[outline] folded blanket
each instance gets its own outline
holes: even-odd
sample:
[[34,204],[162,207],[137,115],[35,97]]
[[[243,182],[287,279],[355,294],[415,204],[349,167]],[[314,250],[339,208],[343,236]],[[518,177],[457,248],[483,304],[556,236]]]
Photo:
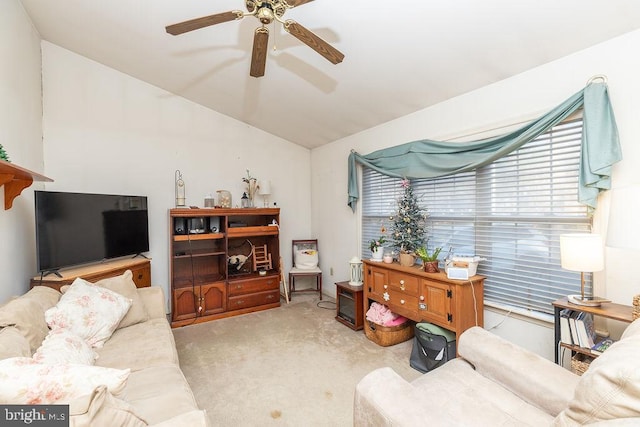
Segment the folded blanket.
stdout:
[[387,306],[376,302],[373,302],[370,307],[366,314],[366,319],[379,325],[384,326],[395,326],[403,323],[408,320],[404,317],[392,312]]

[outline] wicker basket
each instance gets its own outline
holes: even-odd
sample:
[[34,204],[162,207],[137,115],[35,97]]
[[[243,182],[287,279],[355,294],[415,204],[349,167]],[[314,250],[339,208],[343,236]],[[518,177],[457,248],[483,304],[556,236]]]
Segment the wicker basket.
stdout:
[[579,353],[572,357],[571,361],[571,365],[572,371],[578,375],[582,375],[589,367],[593,359],[587,355]]
[[370,340],[383,347],[395,345],[413,338],[414,334],[414,322],[408,320],[408,321],[402,324],[390,327],[382,326],[372,322],[365,320],[364,325],[365,334]]

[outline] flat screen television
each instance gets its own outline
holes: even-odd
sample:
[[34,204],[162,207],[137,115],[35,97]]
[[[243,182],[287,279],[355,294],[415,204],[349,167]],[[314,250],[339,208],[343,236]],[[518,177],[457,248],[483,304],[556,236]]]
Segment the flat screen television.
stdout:
[[67,267],[131,255],[137,255],[149,251],[147,196],[116,195],[44,191],[35,191],[36,240],[38,271],[45,274]]

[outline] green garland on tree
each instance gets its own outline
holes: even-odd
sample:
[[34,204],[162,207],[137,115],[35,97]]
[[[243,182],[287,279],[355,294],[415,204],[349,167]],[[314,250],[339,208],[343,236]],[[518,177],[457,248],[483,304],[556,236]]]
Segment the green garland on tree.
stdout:
[[398,199],[398,206],[395,215],[389,218],[392,222],[391,231],[391,241],[401,252],[410,253],[423,246],[426,232],[426,219],[427,215],[426,210],[418,205],[418,200],[414,193],[409,180],[403,180],[401,184],[404,190],[403,196]]
[[4,160],[8,162],[10,162],[8,155],[4,149],[1,143],[0,146],[0,159]]

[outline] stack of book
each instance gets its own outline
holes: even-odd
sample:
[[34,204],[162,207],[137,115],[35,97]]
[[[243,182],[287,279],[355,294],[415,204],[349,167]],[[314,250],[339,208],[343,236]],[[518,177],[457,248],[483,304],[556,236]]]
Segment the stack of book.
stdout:
[[580,311],[574,311],[569,309],[565,309],[560,312],[560,322],[561,342],[566,344],[590,349],[592,353],[600,354],[610,346],[614,341],[607,337],[600,337],[596,334],[593,314]]

